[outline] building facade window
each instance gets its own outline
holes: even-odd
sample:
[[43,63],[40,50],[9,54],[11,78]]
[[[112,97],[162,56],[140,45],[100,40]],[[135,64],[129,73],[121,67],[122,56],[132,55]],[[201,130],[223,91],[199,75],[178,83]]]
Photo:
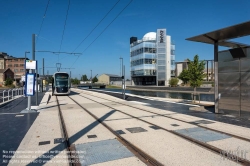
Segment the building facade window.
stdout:
[[14,67],[18,67],[19,65],[18,64],[14,64]]
[[19,70],[18,69],[14,69],[14,72],[18,72]]

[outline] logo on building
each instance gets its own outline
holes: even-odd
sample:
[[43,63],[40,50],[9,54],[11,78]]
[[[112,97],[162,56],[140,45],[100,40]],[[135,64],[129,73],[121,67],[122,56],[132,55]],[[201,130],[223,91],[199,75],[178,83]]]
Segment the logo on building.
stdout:
[[162,30],[160,30],[160,43],[164,43],[164,31]]

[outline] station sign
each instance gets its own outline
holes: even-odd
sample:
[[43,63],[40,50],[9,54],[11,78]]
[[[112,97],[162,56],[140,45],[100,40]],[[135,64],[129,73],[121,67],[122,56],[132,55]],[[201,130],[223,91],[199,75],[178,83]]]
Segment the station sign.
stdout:
[[25,92],[26,96],[33,96],[34,94],[35,81],[35,77],[34,73],[27,73],[26,75]]
[[25,67],[26,69],[30,69],[35,70],[37,66],[37,61],[33,60],[26,60],[25,63]]

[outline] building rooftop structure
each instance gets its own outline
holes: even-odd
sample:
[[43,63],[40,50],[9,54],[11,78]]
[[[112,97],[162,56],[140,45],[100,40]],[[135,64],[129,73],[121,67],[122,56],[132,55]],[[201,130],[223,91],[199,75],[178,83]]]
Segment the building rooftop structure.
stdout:
[[112,74],[108,74],[104,73],[106,75],[112,77],[120,77],[122,76]]

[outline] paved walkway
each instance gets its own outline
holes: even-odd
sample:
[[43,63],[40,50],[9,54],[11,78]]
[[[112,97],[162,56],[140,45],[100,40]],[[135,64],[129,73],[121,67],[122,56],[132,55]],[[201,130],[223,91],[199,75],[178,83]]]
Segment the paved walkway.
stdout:
[[[37,117],[39,113],[35,113],[23,114],[19,113],[23,110],[27,108],[27,99],[29,98],[25,97],[22,96],[18,98],[7,103],[0,105],[0,165],[7,165],[3,163],[3,150],[10,151],[16,151],[19,145],[23,139],[30,127],[33,123]],[[38,103],[40,103],[45,93],[38,93]],[[33,107],[36,103],[35,97],[32,97],[31,104]]]

